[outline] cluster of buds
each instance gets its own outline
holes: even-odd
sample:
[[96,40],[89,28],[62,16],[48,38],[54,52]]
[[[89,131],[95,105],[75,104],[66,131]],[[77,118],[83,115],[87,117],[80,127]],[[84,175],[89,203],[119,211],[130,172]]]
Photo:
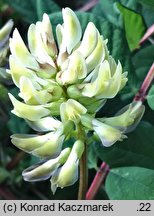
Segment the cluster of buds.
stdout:
[[[22,100],[17,100],[13,95],[9,94],[11,100],[14,107],[12,111],[15,115],[24,119],[32,129],[42,134],[16,134],[12,135],[12,143],[19,148],[42,159],[41,162],[23,171],[23,178],[27,181],[40,181],[51,177],[51,187],[54,194],[58,186],[62,188],[72,184],[78,180],[78,167],[79,161],[84,151],[86,136],[89,131],[93,132],[102,142],[103,146],[111,146],[117,141],[126,137],[124,133],[136,126],[143,114],[144,108],[142,104],[135,102],[124,108],[114,117],[95,119],[96,112],[105,104],[107,99],[115,97],[120,90],[124,87],[127,81],[127,73],[122,71],[121,62],[116,63],[110,54],[107,48],[107,42],[99,32],[93,23],[89,22],[83,34],[83,36],[79,20],[73,11],[68,8],[62,9],[63,24],[58,24],[56,28],[56,41],[54,40],[51,23],[47,14],[43,14],[43,20],[31,25],[28,30],[28,49],[25,45],[17,29],[14,30],[10,43],[11,54],[9,59],[10,65],[10,73],[15,84],[20,90],[19,96]],[[63,143],[69,139],[75,139],[74,143],[71,148],[63,148]]]

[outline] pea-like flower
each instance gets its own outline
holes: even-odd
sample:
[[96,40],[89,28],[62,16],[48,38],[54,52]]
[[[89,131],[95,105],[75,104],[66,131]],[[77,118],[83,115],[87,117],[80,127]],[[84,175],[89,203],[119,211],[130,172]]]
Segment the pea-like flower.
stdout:
[[[41,135],[33,134],[15,134],[11,136],[13,144],[24,151],[34,155],[43,159],[41,162],[27,169],[23,172],[23,176],[26,181],[35,181],[44,180],[51,177],[51,187],[54,194],[58,187],[65,187],[75,183],[78,178],[78,165],[84,151],[87,132],[92,131],[99,137],[103,145],[108,146],[114,144],[117,140],[121,140],[126,137],[123,133],[134,124],[137,125],[142,116],[144,111],[143,106],[133,104],[121,111],[121,113],[112,118],[106,118],[96,119],[95,114],[105,103],[108,98],[114,98],[125,85],[127,81],[127,72],[123,72],[122,67],[120,62],[116,63],[109,53],[107,46],[107,42],[99,32],[93,23],[89,22],[83,34],[78,18],[75,13],[69,8],[62,9],[63,24],[58,24],[56,28],[56,38],[54,38],[51,25],[50,20],[47,14],[43,14],[43,20],[31,25],[28,30],[28,49],[23,41],[17,29],[14,30],[10,43],[11,54],[9,59],[10,67],[9,71],[15,84],[19,89],[19,96],[22,100],[17,100],[13,95],[9,94],[11,100],[14,107],[12,112],[19,117],[24,118],[28,125],[34,130],[42,133]],[[72,146],[72,149],[69,148],[63,149],[63,143],[72,138],[76,140]]]

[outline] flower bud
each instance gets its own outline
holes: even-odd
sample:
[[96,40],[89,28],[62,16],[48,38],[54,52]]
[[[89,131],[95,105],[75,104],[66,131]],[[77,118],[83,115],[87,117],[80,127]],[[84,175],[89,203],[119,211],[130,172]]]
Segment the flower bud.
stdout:
[[89,72],[91,72],[100,62],[104,60],[105,54],[105,50],[103,46],[103,42],[104,43],[102,38],[99,33],[98,31],[97,33],[97,44],[95,48],[91,54],[86,58],[87,70]]
[[74,47],[77,45],[81,38],[81,27],[78,19],[74,12],[70,9],[68,8],[66,8],[62,10],[63,20],[64,20],[63,39],[62,43],[66,45],[66,47],[68,54],[70,54]]
[[118,112],[115,116],[115,117],[106,118],[102,119],[104,123],[105,123],[121,130],[125,130],[125,133],[127,133],[135,129],[138,124],[140,121],[143,115],[145,110],[145,106],[141,104],[143,103],[139,101],[136,102],[134,102],[124,107],[119,111]]
[[60,49],[62,43],[63,33],[63,28],[61,24],[58,24],[56,27],[56,33],[57,41],[59,49]]
[[51,101],[52,97],[52,95],[47,91],[49,90],[45,90],[43,89],[38,91],[33,85],[32,81],[30,79],[23,76],[20,79],[19,86],[20,84],[20,92],[19,96],[23,99],[24,99],[24,102],[31,105],[36,105],[45,104]]
[[73,124],[73,123],[68,121],[64,124],[61,124],[57,131],[51,132],[48,133],[44,135],[22,134],[15,134],[11,136],[12,140],[11,140],[14,145],[24,151],[32,154],[39,157],[43,158],[52,157],[52,158],[55,157],[60,154],[62,147],[63,142],[64,140],[72,130]]
[[92,22],[89,22],[84,33],[83,38],[79,47],[77,50],[81,53],[82,53],[82,54],[85,58],[91,54],[92,52],[96,47],[98,40],[98,35],[97,30],[95,26]]
[[44,105],[28,105],[21,102],[16,99],[13,95],[9,93],[9,96],[12,103],[14,107],[14,108],[11,112],[18,116],[22,118],[27,119],[31,121],[36,121],[50,114],[50,110],[47,109],[42,106]]
[[22,175],[25,181],[33,182],[36,181],[40,181],[45,180],[51,177],[54,171],[61,165],[65,163],[70,153],[70,148],[67,148],[63,150],[57,158],[51,159],[50,160],[41,162],[34,165],[28,168],[23,171]]
[[125,137],[126,139],[126,136],[122,134],[123,133],[119,130],[115,128],[101,122],[95,119],[93,119],[92,124],[93,124],[93,128],[96,133],[100,139],[103,145],[107,147],[111,146],[112,145],[117,141],[122,141]]
[[79,103],[76,101],[72,99],[68,99],[70,100],[67,100],[67,102],[62,103],[60,107],[60,115],[63,122],[67,121],[68,120],[74,121],[75,122],[79,122],[80,120],[81,115],[85,114],[87,111],[87,109]]
[[68,68],[64,71],[62,71],[58,73],[56,78],[57,82],[61,84],[61,85],[72,84],[78,82],[78,80],[80,80],[86,77],[87,73],[87,70],[85,60],[80,52],[76,51],[72,53],[72,54],[69,58]]
[[28,50],[23,41],[17,29],[15,29],[13,33],[13,37],[11,38],[10,39],[10,50],[13,56],[15,56],[17,61],[22,64],[26,66],[26,68],[28,68],[36,70],[40,67],[39,66],[36,60],[33,56]]
[[23,76],[30,78],[32,80],[37,80],[37,76],[36,76],[35,72],[25,67],[20,63],[17,60],[13,55],[10,55],[9,60],[10,66],[10,70],[8,72],[11,74],[13,81],[18,88],[19,86],[19,81],[22,75]]
[[104,98],[111,98],[115,97],[119,90],[120,90],[122,82],[122,68],[120,62],[118,64],[116,68],[114,68],[114,72],[112,67],[110,67],[109,63],[106,59],[100,66],[98,71],[95,71],[95,73],[93,75],[90,83],[85,83],[82,93],[84,96],[91,97],[95,96],[95,97],[99,99]]
[[84,144],[81,140],[77,140],[74,144],[71,152],[67,160],[64,165],[60,168],[56,170],[51,179],[51,188],[53,193],[55,193],[57,187],[61,187],[61,188],[72,185],[73,184],[77,181],[78,177],[78,163],[81,156],[84,150]]
[[0,47],[2,47],[2,41],[6,41],[4,42],[8,41],[10,33],[12,30],[13,24],[14,24],[12,20],[9,20],[0,30]]
[[57,68],[56,67],[53,60],[51,56],[49,56],[45,48],[42,38],[41,32],[41,26],[39,25],[43,24],[41,22],[37,22],[36,25],[32,24],[31,25],[29,28],[28,33],[28,42],[30,50],[32,54],[40,64],[47,64],[53,67],[53,68]]
[[41,23],[40,21],[41,26],[39,26],[43,28],[40,28],[42,38],[44,45],[45,48],[49,56],[50,56],[54,59],[57,54],[57,49],[55,41],[53,36],[52,27],[51,25],[49,16],[47,14],[43,14],[43,19]]
[[54,131],[59,128],[62,124],[60,121],[52,117],[46,117],[42,118],[36,121],[32,121],[26,120],[27,124],[34,130],[40,132],[50,131]]
[[59,132],[51,132],[44,135],[26,135],[14,134],[11,138],[13,139],[11,140],[14,145],[21,149],[38,157],[45,158],[50,157],[54,157],[58,155],[60,153],[65,136],[61,132],[57,131]]

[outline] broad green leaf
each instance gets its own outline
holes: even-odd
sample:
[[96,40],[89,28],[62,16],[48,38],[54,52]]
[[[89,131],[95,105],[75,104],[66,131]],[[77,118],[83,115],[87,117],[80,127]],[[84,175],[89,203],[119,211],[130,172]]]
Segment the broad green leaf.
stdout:
[[131,51],[132,51],[137,48],[139,48],[139,42],[143,35],[145,31],[145,25],[141,16],[141,15],[134,12],[128,8],[125,7],[119,3],[116,3],[117,7],[121,13],[123,17],[124,24],[128,45]]
[[31,24],[37,22],[37,21],[42,19],[43,12],[44,13],[51,13],[55,12],[59,10],[59,7],[54,1],[50,0],[22,0],[24,1],[18,0],[6,0],[10,7],[11,7],[21,15],[22,19]]
[[93,9],[92,12],[98,16],[105,18],[107,20],[114,25],[120,28],[122,28],[122,20],[120,16],[119,12],[117,12],[114,4],[116,1],[112,0],[100,0]]
[[146,47],[141,49],[132,57],[132,61],[134,66],[136,70],[136,74],[139,81],[143,82],[143,81],[151,66],[154,60],[154,45],[150,45]]
[[95,146],[96,152],[99,158],[103,161],[104,161],[112,167],[131,166],[139,166],[154,169],[154,136],[152,136],[154,133],[154,126],[150,125],[149,123],[143,122],[137,127],[137,129],[136,130],[129,134],[127,134],[128,138],[121,142],[118,142],[112,146],[113,147],[107,148],[103,147],[100,143],[96,143]]
[[149,27],[154,23],[154,15],[153,17],[154,11],[154,7],[149,6],[147,5],[143,5],[142,8],[142,12],[141,13],[148,28]]
[[147,101],[150,107],[150,108],[154,110],[154,85],[153,85],[150,90],[147,97]]
[[137,0],[138,2],[144,5],[146,5],[154,8],[154,0]]
[[0,168],[0,183],[4,182],[9,176],[10,174],[5,168],[1,167]]
[[115,200],[154,200],[154,170],[138,167],[122,167],[120,168],[111,169],[111,170],[107,177],[105,185],[106,191],[110,199]]
[[11,7],[21,15],[23,20],[24,20],[29,23],[36,22],[38,18],[37,19],[36,6],[36,0],[28,0],[26,1],[22,0],[24,1],[18,0],[6,0],[6,1],[9,5]]
[[118,11],[116,6],[116,2],[118,2],[125,6],[126,7],[130,8],[132,10],[138,11],[140,7],[139,6],[138,2],[137,2],[133,0],[100,0],[92,10],[92,12],[98,16],[103,17],[111,23],[119,28],[123,29],[123,25],[122,18],[119,11]]
[[60,8],[54,1],[50,0],[38,0],[36,1],[37,7],[37,11],[38,19],[41,20],[42,20],[42,17],[44,13],[51,14],[49,13],[53,13],[60,10]]

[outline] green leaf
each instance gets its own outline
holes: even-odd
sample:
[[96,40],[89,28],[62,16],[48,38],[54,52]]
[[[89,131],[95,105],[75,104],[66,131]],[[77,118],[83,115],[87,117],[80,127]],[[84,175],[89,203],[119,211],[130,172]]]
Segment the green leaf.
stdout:
[[119,3],[116,3],[117,7],[121,13],[123,17],[124,24],[128,45],[131,51],[132,51],[137,48],[139,48],[139,42],[143,35],[145,31],[145,25],[141,16],[141,15],[134,12],[128,8],[125,7]]
[[10,174],[5,168],[1,167],[0,168],[0,183],[4,182],[9,176]]
[[129,134],[127,134],[128,138],[121,142],[118,142],[111,147],[109,148],[103,147],[101,143],[96,143],[95,147],[96,151],[97,154],[100,159],[110,165],[110,167],[132,166],[139,166],[147,168],[154,169],[154,136],[151,135],[154,134],[154,126],[150,125],[149,123],[143,122],[137,127],[137,129],[136,130]]
[[144,5],[151,6],[149,7],[154,7],[154,0],[137,0],[138,2]]
[[93,145],[93,143],[91,143],[90,145],[89,143],[88,150],[88,168],[90,169],[94,169],[92,168],[97,169],[98,168],[97,165],[98,159],[97,155],[95,151],[95,149]]
[[138,81],[139,79],[142,83],[151,66],[153,62],[154,58],[154,46],[152,45],[150,45],[140,50],[133,56],[132,61],[134,66],[136,70],[136,74],[138,79]]
[[107,20],[114,25],[120,28],[122,28],[122,21],[120,15],[116,10],[115,6],[114,5],[115,1],[113,0],[100,0],[93,9],[92,12],[98,16],[105,18]]
[[56,12],[56,11],[60,11],[60,7],[53,1],[51,0],[38,0],[36,1],[37,7],[37,11],[38,19],[41,20],[42,20],[42,17],[44,13],[50,14]]
[[4,103],[8,102],[8,91],[6,87],[4,85],[0,84],[0,103],[3,102]]
[[154,7],[143,5],[142,8],[142,12],[141,12],[145,22],[148,28],[149,27],[154,23],[154,15],[153,17],[154,11]]
[[154,110],[154,85],[152,85],[152,87],[150,89],[148,93],[147,100],[148,104],[150,107],[150,108]]
[[10,119],[7,124],[8,127],[11,133],[28,133],[30,130],[29,126],[26,124],[25,120],[18,117],[13,114],[10,114]]
[[37,22],[37,21],[42,19],[43,12],[44,13],[52,13],[57,11],[60,9],[59,7],[54,1],[50,0],[28,0],[24,1],[18,0],[6,0],[10,7],[11,7],[19,13],[22,17],[22,19],[29,23],[33,23]]
[[105,185],[106,191],[110,199],[115,200],[154,200],[154,170],[138,167],[122,167],[120,168],[116,168],[111,170],[107,177]]
[[36,0],[20,1],[22,0],[6,0],[6,1],[9,5],[11,7],[20,14],[21,14],[23,20],[24,20],[29,23],[36,22],[37,20],[36,6],[35,3],[36,5]]
[[120,3],[126,7],[130,8],[131,10],[140,11],[139,3],[133,0],[100,0],[92,10],[92,12],[98,16],[103,17],[115,26],[117,26],[119,28],[123,29],[123,25],[122,18],[119,11],[116,6],[116,2],[118,2]]

